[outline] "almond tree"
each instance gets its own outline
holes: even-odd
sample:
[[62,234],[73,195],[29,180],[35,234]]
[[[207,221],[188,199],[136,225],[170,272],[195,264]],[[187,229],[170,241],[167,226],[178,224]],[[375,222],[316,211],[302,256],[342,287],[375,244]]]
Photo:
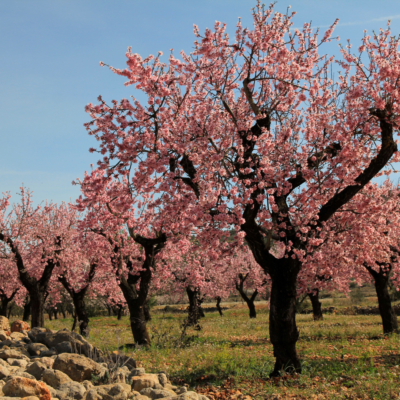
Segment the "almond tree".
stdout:
[[[163,211],[158,216],[159,225],[177,232],[197,229],[199,243],[219,245],[226,229],[235,228],[238,242],[245,240],[259,265],[271,279],[270,337],[276,359],[273,375],[278,375],[282,369],[301,372],[301,364],[295,348],[299,335],[295,319],[297,276],[321,240],[320,236],[330,225],[331,218],[389,163],[399,160],[394,134],[398,131],[399,109],[400,56],[398,50],[399,37],[392,37],[389,27],[372,36],[365,34],[357,51],[353,52],[350,43],[341,48],[342,59],[319,55],[319,47],[330,40],[336,22],[320,38],[307,22],[301,30],[291,30],[293,14],[273,13],[273,6],[265,8],[259,2],[253,12],[254,28],[245,28],[238,22],[235,37],[230,41],[225,24],[218,22],[202,36],[196,26],[194,49],[189,55],[181,51],[179,59],[172,52],[167,63],[161,61],[162,53],[144,58],[128,49],[126,69],[110,68],[147,97],[147,101],[121,99],[108,105],[100,96],[98,105],[89,104],[86,108],[93,120],[85,125],[100,143],[97,150],[104,156],[97,162],[100,179],[126,179],[138,195],[145,194],[148,209]],[[270,251],[272,241],[283,243],[286,254],[278,260]],[[335,81],[330,72],[334,65],[338,73]]]
[[387,180],[380,187],[376,184],[369,184],[347,204],[345,208],[331,220],[336,224],[327,234],[321,250],[310,264],[308,269],[312,269],[314,264],[319,264],[320,273],[331,276],[339,289],[338,281],[349,283],[350,279],[354,279],[357,284],[371,280],[375,287],[384,333],[398,332],[397,316],[392,306],[388,288],[390,280],[396,289],[400,290],[400,244],[399,240],[400,226],[400,189]]
[[52,203],[41,206],[33,207],[30,193],[21,188],[21,201],[13,205],[12,209],[8,212],[10,195],[6,194],[0,201],[0,240],[4,246],[4,252],[10,261],[15,263],[19,279],[29,293],[32,318],[31,327],[44,327],[44,304],[50,288],[50,282],[54,269],[60,265],[60,254],[69,244],[69,239],[77,218],[76,212],[64,204],[58,206]]

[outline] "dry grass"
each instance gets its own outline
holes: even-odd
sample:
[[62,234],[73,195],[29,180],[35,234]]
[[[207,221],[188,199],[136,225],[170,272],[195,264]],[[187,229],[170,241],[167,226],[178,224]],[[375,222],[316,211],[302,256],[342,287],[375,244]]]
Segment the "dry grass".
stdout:
[[[380,316],[362,316],[326,315],[324,321],[314,322],[311,315],[298,315],[297,319],[300,332],[300,339],[297,347],[302,359],[303,375],[272,380],[268,379],[274,361],[268,331],[268,308],[259,302],[257,319],[249,320],[246,306],[239,305],[225,312],[222,318],[216,313],[207,313],[201,323],[202,331],[189,331],[184,343],[180,340],[181,326],[185,314],[163,313],[159,310],[154,310],[153,319],[149,324],[153,342],[151,349],[134,349],[134,358],[149,372],[168,371],[174,383],[186,382],[193,386],[201,387],[209,396],[216,398],[235,398],[235,393],[247,394],[254,398],[301,399],[400,399],[400,335],[383,337]],[[133,342],[127,316],[120,321],[115,317],[98,317],[91,320],[90,342],[102,349],[113,350]],[[53,329],[70,328],[72,320],[47,321],[47,326]],[[133,351],[125,348],[128,353]]]

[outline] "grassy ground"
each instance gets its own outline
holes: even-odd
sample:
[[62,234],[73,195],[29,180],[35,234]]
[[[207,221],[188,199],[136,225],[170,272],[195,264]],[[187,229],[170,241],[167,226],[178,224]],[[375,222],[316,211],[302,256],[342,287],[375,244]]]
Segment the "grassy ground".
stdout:
[[[159,310],[153,310],[153,318],[149,325],[153,342],[151,348],[134,350],[134,359],[149,372],[167,371],[175,384],[187,383],[215,399],[234,399],[241,394],[262,399],[400,399],[400,335],[383,337],[380,316],[326,315],[322,322],[314,322],[311,315],[298,315],[297,319],[300,335],[297,348],[302,360],[303,372],[300,376],[289,376],[271,380],[267,377],[273,366],[274,359],[268,333],[268,310],[265,304],[258,304],[258,314],[256,319],[250,320],[246,306],[239,304],[224,312],[223,318],[216,313],[206,313],[206,317],[201,321],[202,331],[189,330],[183,336],[181,327],[185,313],[164,313]],[[99,317],[91,319],[90,342],[101,348],[112,351],[133,341],[127,316],[120,321],[115,317]],[[59,320],[46,323],[50,329],[71,328],[72,319]],[[324,301],[329,307],[333,302]],[[124,349],[129,355],[132,350]]]

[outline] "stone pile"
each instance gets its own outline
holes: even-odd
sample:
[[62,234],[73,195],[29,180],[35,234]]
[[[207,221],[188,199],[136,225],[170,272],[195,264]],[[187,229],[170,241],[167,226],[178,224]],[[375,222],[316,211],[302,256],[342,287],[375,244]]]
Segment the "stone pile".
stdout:
[[19,399],[30,400],[125,400],[129,399],[136,400],[164,399],[173,400],[209,400],[206,396],[188,390],[187,386],[177,387],[171,384],[165,372],[154,373],[146,373],[143,368],[137,368],[136,363],[133,359],[121,354],[105,355],[93,346],[82,336],[64,329],[56,332],[43,328],[34,328],[30,331],[28,325],[21,321],[15,321],[10,328],[7,318],[0,316],[0,399],[15,400]]

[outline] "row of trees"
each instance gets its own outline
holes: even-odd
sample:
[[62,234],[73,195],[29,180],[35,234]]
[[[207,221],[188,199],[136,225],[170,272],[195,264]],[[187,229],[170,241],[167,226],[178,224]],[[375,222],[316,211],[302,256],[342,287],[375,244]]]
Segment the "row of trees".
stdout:
[[[367,277],[375,282],[385,333],[398,329],[387,291],[388,278],[398,284],[398,189],[388,181],[379,186],[370,182],[373,178],[390,173],[390,166],[400,160],[395,135],[399,133],[399,95],[400,69],[399,38],[391,35],[390,26],[371,36],[365,34],[356,53],[350,43],[341,48],[342,59],[319,54],[319,48],[330,40],[337,21],[320,37],[305,23],[302,30],[292,29],[294,13],[273,13],[273,6],[266,8],[259,2],[253,12],[253,29],[244,28],[239,20],[233,40],[229,39],[225,24],[218,22],[202,36],[196,26],[194,50],[177,58],[171,52],[167,64],[161,61],[162,53],[144,58],[127,49],[127,69],[109,68],[140,92],[140,97],[107,103],[99,96],[98,104],[85,107],[92,119],[85,126],[100,145],[89,150],[101,154],[96,168],[79,180],[82,193],[75,206],[46,207],[29,211],[25,199],[8,220],[3,210],[8,196],[3,199],[0,239],[32,300],[32,323],[40,326],[45,293],[54,275],[79,302],[79,293],[90,283],[106,275],[108,289],[118,286],[128,307],[133,335],[136,343],[149,344],[144,309],[152,284],[156,288],[178,282],[202,293],[211,284],[216,295],[219,281],[227,281],[241,252],[249,251],[262,273],[254,290],[271,283],[269,333],[276,360],[273,376],[285,369],[300,372],[302,367],[295,348],[299,335],[296,323],[296,302],[299,292],[307,291],[315,295],[324,287],[346,288],[350,278],[360,282]],[[26,221],[28,217],[37,222],[32,225],[14,220]]]

